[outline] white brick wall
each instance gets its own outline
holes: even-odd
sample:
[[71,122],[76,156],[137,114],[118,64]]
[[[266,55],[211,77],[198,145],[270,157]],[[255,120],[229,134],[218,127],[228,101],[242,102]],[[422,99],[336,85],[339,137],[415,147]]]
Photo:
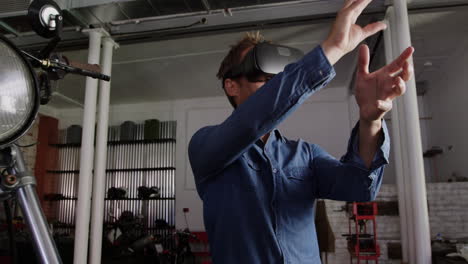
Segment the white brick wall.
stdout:
[[[431,233],[431,237],[435,237],[436,233],[441,233],[442,237],[452,239],[468,237],[468,182],[459,182],[455,183],[428,183],[427,188]],[[346,240],[341,234],[348,234],[348,220],[345,212],[340,211],[346,202],[327,200],[326,205],[328,216],[336,239],[335,243],[336,249],[335,253],[328,255],[328,264],[335,264],[350,263]],[[381,250],[381,257],[378,263],[388,264],[401,263],[397,260],[389,260],[387,257],[387,243],[392,242],[400,242],[400,224],[399,216],[377,216],[377,234]],[[392,184],[383,184],[377,198],[378,201],[397,201],[397,195],[396,186]],[[373,226],[368,224],[368,228]]]
[[439,232],[443,237],[456,239],[457,238],[468,237],[468,182],[458,182],[454,183],[432,183],[427,186],[431,233],[431,237],[435,237]]

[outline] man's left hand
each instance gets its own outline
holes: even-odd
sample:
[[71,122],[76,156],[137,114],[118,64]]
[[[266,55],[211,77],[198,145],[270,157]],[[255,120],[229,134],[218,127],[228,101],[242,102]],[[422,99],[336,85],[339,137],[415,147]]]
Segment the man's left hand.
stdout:
[[408,61],[414,52],[414,48],[410,47],[403,51],[399,57],[390,64],[383,67],[375,72],[369,73],[369,48],[365,45],[361,45],[359,52],[359,60],[357,73],[355,94],[357,103],[360,109],[360,118],[361,122],[371,123],[381,119],[386,113],[392,109],[392,102],[395,98],[404,94],[406,90],[405,82],[409,80],[413,74],[413,68]]

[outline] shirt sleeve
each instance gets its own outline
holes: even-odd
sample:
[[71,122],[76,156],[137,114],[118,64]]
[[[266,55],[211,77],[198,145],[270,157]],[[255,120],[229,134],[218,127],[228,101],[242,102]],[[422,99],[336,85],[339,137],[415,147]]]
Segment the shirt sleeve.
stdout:
[[388,163],[390,147],[390,140],[387,127],[385,121],[382,121],[382,131],[383,139],[374,157],[370,168],[366,167],[364,162],[360,157],[358,148],[359,144],[359,123],[353,128],[348,145],[347,152],[339,161],[317,145],[311,145],[312,160],[312,164],[314,171],[314,176],[316,181],[315,188],[315,195],[319,198],[348,201],[370,201],[375,199],[381,186],[384,168]]
[[202,128],[194,134],[189,144],[188,154],[196,182],[202,181],[213,175],[217,174],[238,158],[247,148],[253,144],[262,136],[272,130],[311,95],[325,86],[335,75],[335,71],[324,54],[322,49],[319,45],[297,62],[287,65],[282,73],[278,74],[259,89],[243,103],[221,124]]

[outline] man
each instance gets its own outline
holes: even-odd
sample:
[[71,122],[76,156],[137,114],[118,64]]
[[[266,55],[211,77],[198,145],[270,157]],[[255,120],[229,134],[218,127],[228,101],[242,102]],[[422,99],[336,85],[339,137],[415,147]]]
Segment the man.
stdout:
[[202,128],[193,137],[189,145],[189,156],[199,194],[204,203],[204,219],[214,263],[219,264],[240,263],[244,264],[271,263],[320,263],[314,223],[313,203],[315,199],[320,198],[348,201],[369,201],[375,199],[381,183],[384,165],[388,163],[389,140],[383,117],[391,108],[392,100],[406,92],[405,83],[413,73],[408,61],[413,52],[413,48],[408,48],[392,63],[373,73],[368,73],[369,51],[367,46],[361,45],[359,53],[359,62],[356,81],[356,100],[360,109],[360,120],[352,132],[347,153],[338,161],[318,146],[302,141],[289,141],[274,128],[314,92],[324,87],[335,75],[332,65],[366,38],[386,28],[385,24],[378,22],[362,28],[355,24],[358,16],[372,0],[347,0],[340,11],[327,39],[297,62],[287,65],[282,72],[273,76],[264,74],[255,80],[243,76],[233,77],[230,73],[260,41],[258,36],[248,36],[232,48],[222,63],[218,77],[223,78],[223,88],[236,110],[221,124]]

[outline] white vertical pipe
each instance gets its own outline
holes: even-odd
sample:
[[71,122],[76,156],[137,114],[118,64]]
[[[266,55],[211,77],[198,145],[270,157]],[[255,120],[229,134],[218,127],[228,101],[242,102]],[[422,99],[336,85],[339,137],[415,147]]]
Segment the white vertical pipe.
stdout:
[[[95,170],[93,185],[93,197],[92,204],[91,227],[90,252],[90,259],[89,263],[93,264],[97,264],[101,263],[102,238],[104,209],[106,169],[107,159],[107,149],[109,106],[110,98],[110,82],[100,80],[98,112],[96,147],[96,157],[94,166]],[[117,47],[117,44],[109,37],[103,38],[102,70],[103,74],[111,76],[113,49]]]
[[[89,231],[90,209],[91,188],[94,148],[93,148],[95,129],[95,120],[98,80],[88,77],[86,77],[86,83],[83,126],[82,143],[80,153],[80,167],[77,205],[75,213],[75,230],[74,261],[75,264],[83,264],[87,262],[88,242]],[[93,64],[99,64],[102,32],[97,30],[89,31],[89,44],[88,63]]]
[[[408,263],[409,238],[408,237],[408,220],[405,192],[404,175],[400,135],[400,131],[398,115],[398,108],[397,101],[393,101],[393,108],[391,112],[392,124],[392,145],[394,156],[396,176],[400,222],[401,245],[402,253],[402,263],[404,264]],[[386,63],[388,64],[392,62],[395,57],[393,53],[391,40],[392,33],[392,26],[387,22],[388,28],[384,31],[385,53]],[[394,15],[393,7],[389,7],[386,14],[387,18]]]
[[[406,197],[410,204],[413,215],[413,219],[411,228],[414,236],[414,253],[416,261],[413,263],[420,264],[426,264],[431,263],[431,249],[430,232],[427,202],[426,186],[424,169],[422,148],[420,127],[415,78],[412,78],[407,84],[407,90],[405,94],[398,103],[399,108],[398,111],[399,119],[404,124],[400,130],[400,134],[406,147],[402,152],[406,152],[405,162],[407,165],[408,170],[404,175],[409,179],[410,183],[408,187],[409,191]],[[399,54],[406,48],[411,45],[409,22],[407,4],[407,0],[394,0],[395,15],[392,26],[394,26],[397,33],[393,38],[394,46]]]
[[[417,243],[415,236],[414,229],[409,228],[415,226],[415,221],[413,207],[414,203],[410,202],[411,196],[411,173],[409,167],[408,151],[406,151],[407,143],[408,139],[405,135],[403,131],[406,131],[406,123],[402,121],[401,117],[405,115],[405,108],[402,101],[398,100],[395,103],[396,106],[394,115],[397,117],[397,124],[394,128],[398,128],[398,132],[400,141],[400,159],[402,162],[403,175],[402,173],[402,189],[400,186],[405,202],[405,209],[407,220],[408,249],[408,263],[416,263],[416,248],[415,244]],[[393,52],[396,58],[400,53],[400,49],[396,43],[396,37],[394,39],[392,39],[394,43],[392,44]],[[391,11],[392,21],[395,21],[395,10],[392,6]],[[393,36],[398,36],[397,28],[393,26],[392,34]]]
[[[405,210],[406,218],[408,242],[408,263],[416,263],[416,249],[415,244],[417,243],[415,238],[414,229],[410,229],[410,227],[415,226],[414,213],[413,209],[414,203],[410,202],[411,196],[411,181],[408,156],[409,154],[406,149],[408,138],[404,136],[403,131],[406,131],[406,123],[399,118],[400,117],[405,115],[404,106],[398,99],[395,103],[394,113],[393,114],[396,118],[395,127],[399,137],[400,156],[399,156],[402,166],[401,165],[402,171],[401,186],[398,185],[399,191],[403,192],[402,197],[405,202],[405,206],[401,211]],[[400,54],[401,48],[396,44],[399,33],[396,26],[391,26],[391,35],[396,37],[391,39],[393,43],[391,45],[394,59]],[[395,25],[395,20],[396,18],[394,6],[388,9],[388,15],[392,25]]]

